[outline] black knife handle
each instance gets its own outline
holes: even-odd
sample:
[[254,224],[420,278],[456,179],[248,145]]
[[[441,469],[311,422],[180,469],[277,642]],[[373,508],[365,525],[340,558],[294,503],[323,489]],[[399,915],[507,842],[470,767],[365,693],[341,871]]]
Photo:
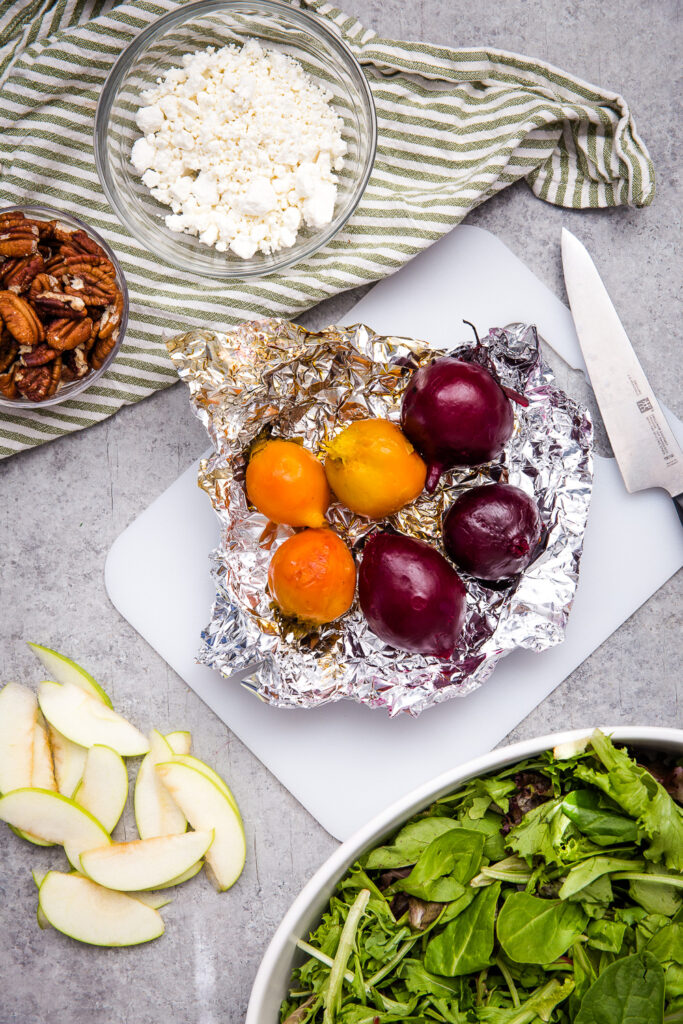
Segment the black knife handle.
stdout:
[[675,496],[672,499],[677,510],[679,518],[683,525],[683,492]]

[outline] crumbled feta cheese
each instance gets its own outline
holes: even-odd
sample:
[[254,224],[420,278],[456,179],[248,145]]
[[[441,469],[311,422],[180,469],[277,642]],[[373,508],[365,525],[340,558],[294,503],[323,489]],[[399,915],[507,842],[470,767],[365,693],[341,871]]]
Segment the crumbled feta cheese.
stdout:
[[132,147],[131,162],[154,197],[172,209],[164,220],[169,230],[188,233],[221,252],[229,250],[247,260],[258,251],[268,254],[292,246],[302,225],[318,229],[333,220],[338,171],[342,169],[347,148],[342,136],[343,123],[331,106],[332,95],[312,81],[298,62],[284,53],[263,49],[257,40],[248,40],[241,49],[231,45],[182,55],[182,67],[171,69],[157,80],[157,87],[143,91],[135,121],[143,135]]

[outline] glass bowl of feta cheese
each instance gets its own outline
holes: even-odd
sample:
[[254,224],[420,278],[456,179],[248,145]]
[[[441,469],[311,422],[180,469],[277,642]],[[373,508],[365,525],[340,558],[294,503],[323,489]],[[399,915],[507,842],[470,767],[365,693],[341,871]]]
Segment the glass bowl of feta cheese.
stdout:
[[204,0],[169,12],[141,33],[116,62],[101,94],[96,114],[94,143],[97,168],[105,194],[121,221],[148,250],[182,271],[217,278],[246,278],[275,273],[302,261],[330,243],[343,247],[343,238],[334,240],[356,209],[372,172],[377,136],[375,108],[367,80],[349,47],[320,19],[279,0]]

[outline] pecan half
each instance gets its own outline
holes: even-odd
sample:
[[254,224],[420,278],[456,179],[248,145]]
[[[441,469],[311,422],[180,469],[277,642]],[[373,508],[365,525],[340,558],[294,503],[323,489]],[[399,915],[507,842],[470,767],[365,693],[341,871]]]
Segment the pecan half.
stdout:
[[49,326],[47,332],[47,343],[53,348],[60,352],[73,349],[89,340],[91,336],[93,324],[91,318],[87,318],[76,321],[64,318],[53,321]]
[[83,319],[86,315],[86,306],[81,296],[68,295],[58,291],[45,291],[35,297],[33,301],[36,311],[44,318]]
[[14,382],[19,392],[26,398],[32,401],[41,401],[53,395],[59,385],[61,374],[61,358],[60,356],[47,365],[36,367],[20,367],[15,371]]
[[75,349],[65,353],[63,358],[62,375],[63,381],[70,374],[70,380],[79,379],[87,375],[91,369],[83,346],[78,346]]
[[36,276],[44,269],[44,261],[42,256],[38,251],[30,255],[21,258],[7,259],[0,269],[0,281],[4,288],[19,294],[27,290]]
[[32,307],[25,299],[11,291],[0,291],[0,316],[4,321],[8,330],[20,345],[35,345],[45,340],[45,330]]
[[43,366],[52,361],[58,354],[56,350],[43,343],[30,351],[23,354],[21,358],[22,363],[26,366],[31,367]]
[[94,346],[89,355],[90,366],[95,370],[100,369],[108,356],[115,346],[119,336],[119,330],[115,329],[112,334],[105,338],[98,338]]
[[36,276],[32,282],[29,290],[28,299],[31,303],[35,303],[37,297],[43,293],[53,291],[59,290],[59,284],[56,277],[46,272],[42,272]]
[[80,296],[87,305],[106,306],[112,304],[115,300],[117,289],[114,276],[99,265],[73,273],[73,267],[68,274],[64,276],[66,293]]
[[107,339],[119,325],[123,309],[123,297],[121,292],[117,289],[116,296],[113,304],[109,305],[104,311],[101,320],[98,333],[100,338]]
[[19,346],[15,339],[7,332],[3,331],[0,337],[0,373],[6,372],[15,360],[19,352]]
[[63,243],[60,248],[61,254],[66,257],[87,254],[105,258],[109,263],[107,255],[103,248],[86,234],[83,230],[79,230],[72,233],[67,242]]
[[38,228],[25,219],[21,221],[6,221],[0,225],[0,255],[7,257],[19,257],[31,254],[37,251],[39,238]]
[[5,225],[27,221],[24,212],[14,210],[16,211],[7,211],[0,213],[0,230]]
[[14,379],[18,364],[14,363],[6,373],[0,373],[0,393],[9,399],[14,399],[18,397],[18,392]]

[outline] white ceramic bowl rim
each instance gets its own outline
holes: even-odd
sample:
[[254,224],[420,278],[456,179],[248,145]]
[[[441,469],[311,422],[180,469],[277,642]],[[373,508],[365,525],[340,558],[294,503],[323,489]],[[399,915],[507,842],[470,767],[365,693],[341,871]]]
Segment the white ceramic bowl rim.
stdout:
[[[325,23],[323,19],[281,0],[198,0],[167,13],[149,25],[120,55],[110,70],[105,86],[99,97],[94,118],[93,145],[96,170],[108,202],[125,228],[131,231],[142,245],[149,249],[149,238],[124,216],[122,202],[114,186],[110,171],[98,145],[98,137],[102,124],[108,121],[115,94],[108,87],[113,80],[122,81],[139,55],[149,44],[150,39],[162,34],[163,30],[191,20],[195,10],[200,8],[202,18],[213,11],[251,7],[271,8],[290,18],[312,34],[325,38],[332,50],[341,51],[357,76],[359,85],[366,98],[372,129],[367,161],[356,187],[354,197],[345,210],[342,218],[338,215],[305,247],[289,259],[285,249],[275,264],[249,268],[236,265],[221,273],[217,269],[196,265],[190,268],[190,272],[201,276],[234,279],[257,277],[280,272],[305,260],[327,244],[344,227],[355,211],[364,193],[374,166],[377,142],[377,119],[374,99],[368,81],[356,56],[342,37]],[[188,270],[188,267],[165,256],[166,261]]]
[[408,794],[372,819],[339,847],[318,870],[300,892],[283,918],[264,955],[252,989],[245,1024],[277,1024],[278,1017],[265,1016],[264,1004],[268,996],[272,1005],[271,978],[276,969],[293,950],[296,939],[301,936],[301,921],[323,891],[331,891],[343,874],[364,850],[378,843],[404,821],[435,800],[447,794],[471,778],[498,770],[563,743],[571,742],[591,735],[595,728],[599,728],[619,743],[641,745],[663,750],[678,749],[683,755],[683,729],[650,726],[614,727],[597,726],[548,734],[499,748],[447,771]]

